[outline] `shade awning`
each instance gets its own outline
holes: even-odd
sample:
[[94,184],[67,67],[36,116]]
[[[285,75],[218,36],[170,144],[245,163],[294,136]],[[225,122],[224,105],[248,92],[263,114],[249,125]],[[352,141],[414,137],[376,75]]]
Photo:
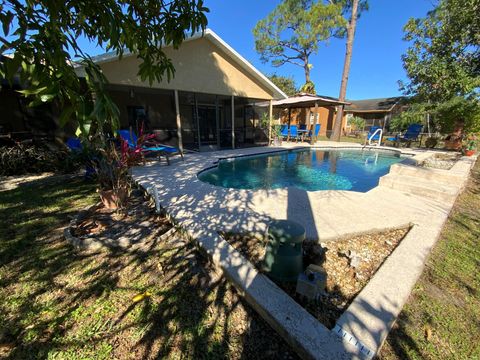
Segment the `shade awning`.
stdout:
[[298,95],[283,99],[272,102],[272,106],[278,108],[303,108],[314,107],[315,105],[322,106],[350,105],[350,103],[341,101],[335,98],[331,97],[322,96],[309,94],[298,94]]

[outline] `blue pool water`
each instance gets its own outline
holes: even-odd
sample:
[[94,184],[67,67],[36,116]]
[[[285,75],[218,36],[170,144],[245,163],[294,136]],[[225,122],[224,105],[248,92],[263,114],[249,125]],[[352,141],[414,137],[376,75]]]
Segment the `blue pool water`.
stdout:
[[365,192],[377,186],[380,177],[388,173],[391,165],[402,160],[398,154],[373,150],[325,150],[308,149],[304,150],[298,150],[221,160],[217,167],[201,172],[198,176],[200,180],[220,187],[242,189],[272,189],[290,187],[296,187],[307,191],[328,190],[347,190]]

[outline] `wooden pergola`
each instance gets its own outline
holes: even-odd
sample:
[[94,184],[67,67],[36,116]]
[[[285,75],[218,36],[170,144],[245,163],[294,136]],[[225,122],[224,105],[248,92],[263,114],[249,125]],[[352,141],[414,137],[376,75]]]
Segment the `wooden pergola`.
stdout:
[[[341,106],[350,105],[350,103],[340,101],[336,98],[316,95],[304,93],[300,93],[300,94],[276,101],[272,101],[271,108],[289,109],[288,110],[289,125],[291,120],[291,109],[306,108],[309,110],[306,113],[305,123],[307,123],[310,116],[310,109],[314,107],[315,109],[315,124],[319,123],[318,122],[318,106]],[[272,124],[272,116],[270,116],[270,129]],[[269,130],[269,140],[271,140],[271,134]]]

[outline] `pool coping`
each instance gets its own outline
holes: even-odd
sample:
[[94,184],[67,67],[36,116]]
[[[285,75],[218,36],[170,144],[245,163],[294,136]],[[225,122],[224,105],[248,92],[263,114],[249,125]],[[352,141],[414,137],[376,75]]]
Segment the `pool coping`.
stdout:
[[[416,224],[399,246],[390,256],[338,321],[335,329],[330,331],[262,274],[258,273],[251,263],[219,236],[215,229],[207,226],[200,232],[182,211],[175,210],[175,199],[173,199],[172,217],[178,220],[180,226],[183,226],[189,236],[197,241],[212,258],[214,262],[244,295],[246,299],[252,306],[294,349],[302,358],[330,359],[371,358],[379,348],[423,268],[423,261],[436,240],[452,206],[433,205],[427,202],[426,207],[439,207],[431,209],[435,216],[429,217],[431,226],[425,227],[425,218],[422,224]],[[385,288],[392,288],[391,273],[399,273],[398,268],[404,269],[405,253],[416,250],[421,243],[420,255],[412,265],[412,271],[405,275],[403,287],[394,289],[393,296],[397,298],[400,290],[401,296],[393,305],[385,306],[385,298],[382,294],[392,295],[392,291],[386,291]],[[140,173],[132,175],[143,187],[150,187],[152,179],[144,176]],[[373,308],[386,309],[383,313],[366,310],[367,303]],[[342,148],[359,148],[349,144]],[[421,161],[421,152],[414,161]],[[333,147],[324,145],[317,148],[331,148]],[[389,281],[385,287],[385,278]],[[283,147],[277,151],[284,151]],[[395,192],[386,192],[387,195]]]

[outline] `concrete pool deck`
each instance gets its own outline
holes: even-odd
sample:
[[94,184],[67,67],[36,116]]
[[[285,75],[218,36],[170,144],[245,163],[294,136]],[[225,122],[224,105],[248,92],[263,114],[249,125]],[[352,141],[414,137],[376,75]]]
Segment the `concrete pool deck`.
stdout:
[[[288,144],[280,148],[266,147],[188,154],[184,162],[178,161],[168,167],[154,163],[133,169],[132,174],[135,180],[148,189],[155,185],[162,206],[212,257],[215,262],[233,282],[249,302],[294,348],[304,358],[335,358],[370,357],[377,352],[422,270],[424,261],[435,241],[454,201],[441,201],[437,198],[415,194],[405,188],[400,191],[394,186],[397,182],[390,180],[366,193],[359,193],[347,191],[325,191],[309,192],[294,188],[270,190],[248,190],[226,189],[201,182],[197,177],[197,173],[206,168],[213,166],[222,158],[255,154],[309,146],[305,144]],[[358,296],[337,323],[336,332],[328,330],[264,276],[258,273],[254,267],[218,235],[218,231],[247,232],[263,232],[271,219],[291,219],[304,225],[309,238],[319,241],[327,241],[354,234],[376,231],[415,224],[411,231]],[[457,190],[453,199],[463,186],[473,162],[465,161],[453,171],[460,180],[451,187]],[[362,148],[360,144],[344,143],[318,142],[315,147],[335,147]],[[429,152],[407,150],[418,161],[433,154]],[[420,169],[429,176],[440,174],[449,181],[450,173]],[[400,165],[399,176],[407,176]],[[441,194],[444,184],[438,184]],[[435,180],[428,184],[435,188]],[[343,335],[342,339],[335,334]]]
[[[216,165],[219,159],[295,148],[304,146],[289,144],[281,148],[264,147],[191,154],[187,155],[185,162],[177,162],[170,166],[160,166],[154,162],[146,166],[134,169],[133,174],[136,180],[148,187],[158,183],[157,189],[164,208],[192,231],[194,235],[206,228],[216,231],[227,231],[243,233],[253,233],[264,232],[270,219],[288,219],[299,222],[306,228],[307,238],[322,241],[369,231],[406,226],[412,222],[427,219],[434,213],[446,210],[437,202],[414,198],[386,187],[377,187],[366,193],[347,191],[320,191],[310,192],[292,187],[284,189],[259,190],[228,189],[201,182],[196,175],[202,170]],[[338,143],[321,142],[317,146],[339,147]],[[359,144],[349,144],[341,143],[343,147],[361,148]],[[426,201],[431,206],[426,209],[423,205]]]

